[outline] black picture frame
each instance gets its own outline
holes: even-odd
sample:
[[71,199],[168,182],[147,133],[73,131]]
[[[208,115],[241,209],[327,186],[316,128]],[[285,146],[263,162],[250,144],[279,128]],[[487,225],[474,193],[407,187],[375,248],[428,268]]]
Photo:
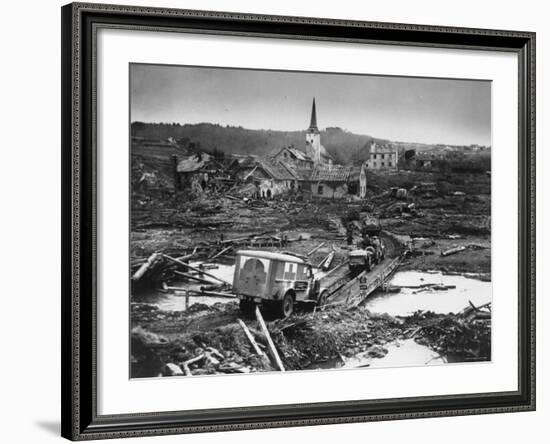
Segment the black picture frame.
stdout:
[[[72,3],[62,7],[62,67],[62,419],[62,437],[77,440],[276,427],[522,411],[535,410],[535,33],[526,32],[294,17],[109,5]],[[262,37],[304,39],[515,52],[519,63],[519,134],[518,145],[519,173],[519,233],[519,267],[518,390],[510,392],[339,402],[163,412],[101,416],[97,414],[96,360],[96,222],[95,71],[95,37],[99,27],[225,34]]]

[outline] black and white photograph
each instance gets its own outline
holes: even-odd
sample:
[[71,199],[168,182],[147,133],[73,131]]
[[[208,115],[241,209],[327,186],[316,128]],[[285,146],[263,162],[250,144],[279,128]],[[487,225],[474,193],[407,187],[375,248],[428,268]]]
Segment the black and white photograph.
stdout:
[[130,64],[130,182],[131,202],[130,233],[130,378],[141,378],[270,372],[465,364],[491,360],[491,82],[486,80],[430,78],[147,64]]

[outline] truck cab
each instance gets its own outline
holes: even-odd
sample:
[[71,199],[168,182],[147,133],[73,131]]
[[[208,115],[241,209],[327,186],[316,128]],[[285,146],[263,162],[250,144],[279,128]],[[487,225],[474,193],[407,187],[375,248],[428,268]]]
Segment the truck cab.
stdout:
[[233,289],[240,301],[240,307],[242,311],[250,311],[258,304],[266,305],[273,309],[278,316],[286,317],[293,313],[295,302],[315,300],[317,292],[312,265],[304,258],[287,253],[279,253],[266,251],[248,250],[239,250],[236,255],[233,283]]

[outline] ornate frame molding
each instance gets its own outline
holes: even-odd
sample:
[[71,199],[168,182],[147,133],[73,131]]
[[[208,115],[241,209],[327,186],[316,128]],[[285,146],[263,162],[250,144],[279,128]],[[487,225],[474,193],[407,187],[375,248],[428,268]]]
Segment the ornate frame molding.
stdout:
[[[524,411],[535,409],[535,33],[527,32],[310,18],[78,3],[62,7],[62,349],[62,436],[72,440],[78,440],[279,427]],[[519,388],[518,392],[363,401],[210,410],[98,416],[95,363],[96,345],[95,263],[96,259],[95,70],[95,40],[98,27],[180,32],[205,32],[218,34],[385,44],[391,44],[516,52],[519,60],[519,199],[519,327]]]

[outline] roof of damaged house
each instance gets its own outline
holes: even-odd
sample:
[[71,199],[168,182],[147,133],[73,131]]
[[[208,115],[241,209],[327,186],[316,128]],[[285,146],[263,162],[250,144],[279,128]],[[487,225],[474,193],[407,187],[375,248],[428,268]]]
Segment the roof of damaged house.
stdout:
[[178,162],[177,169],[177,173],[182,173],[195,172],[208,167],[212,166],[212,158],[209,154],[203,153],[198,153],[182,159]]
[[300,150],[293,147],[285,147],[273,154],[273,157],[277,157],[278,155],[284,151],[287,151],[298,160],[305,161],[313,162],[313,160],[304,152]]
[[274,179],[277,180],[295,180],[296,178],[286,166],[282,162],[264,159],[258,159],[257,161],[264,171]]
[[293,174],[291,169],[288,166],[277,160],[254,156],[250,156],[239,163],[238,168],[252,168],[253,170],[248,174],[253,174],[254,170],[260,169],[273,179],[276,180],[295,180],[297,177]]
[[312,169],[310,168],[298,168],[293,165],[285,163],[286,162],[281,162],[281,163],[295,178],[295,179],[303,181],[310,180]]
[[312,171],[310,180],[315,181],[340,182],[344,182],[348,181],[352,178],[353,174],[353,167],[348,166],[334,165],[318,165]]

